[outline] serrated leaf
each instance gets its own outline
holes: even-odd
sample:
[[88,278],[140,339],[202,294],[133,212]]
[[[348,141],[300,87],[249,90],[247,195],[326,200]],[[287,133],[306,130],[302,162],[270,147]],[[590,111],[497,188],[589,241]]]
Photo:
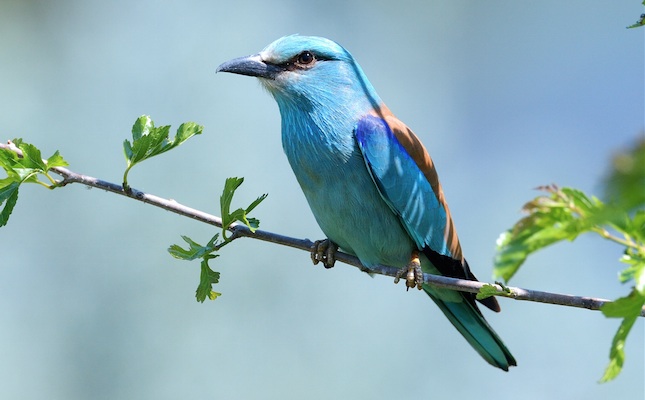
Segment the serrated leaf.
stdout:
[[132,164],[137,163],[154,156],[160,154],[167,143],[169,132],[169,126],[156,127],[152,126],[149,130],[145,131],[143,135],[132,143],[132,156],[130,160]]
[[138,118],[132,128],[132,142],[126,139],[123,144],[124,153],[127,163],[127,167],[124,174],[124,187],[127,187],[127,178],[129,171],[134,165],[147,159],[163,153],[176,147],[191,137],[202,132],[203,127],[191,122],[185,123],[180,126],[174,139],[169,141],[169,134],[170,126],[155,127],[152,119],[148,116],[143,116]]
[[23,161],[22,165],[27,168],[38,169],[36,170],[44,171],[48,168],[43,161],[40,150],[33,145],[26,143],[22,143],[19,148],[23,153]]
[[222,218],[230,216],[230,208],[235,191],[243,182],[245,178],[230,177],[225,180],[224,188],[220,197],[220,205],[222,216]]
[[0,204],[1,206],[4,202],[4,206],[0,212],[0,227],[5,226],[14,208],[18,198],[18,192],[20,183],[16,182],[12,182],[7,185],[0,188]]
[[124,153],[129,165],[133,165],[154,155],[155,149],[168,138],[169,126],[156,128],[152,119],[145,115],[138,118],[132,127],[132,144],[126,139],[124,142]]
[[[7,178],[0,181],[0,187],[6,186],[7,182],[28,183],[40,183],[51,189],[55,188],[54,180],[48,174],[49,170],[54,167],[59,167],[68,165],[57,150],[47,161],[43,160],[40,151],[36,146],[26,143],[17,138],[14,147],[18,143],[17,149],[22,153],[20,158],[14,150],[6,150],[0,151],[0,164],[7,174]],[[45,174],[49,179],[49,183],[43,183],[38,179],[39,174]]]
[[248,213],[260,204],[267,196],[267,193],[255,199],[246,209],[241,208],[231,211],[230,209],[233,197],[235,192],[243,182],[244,178],[231,177],[226,180],[224,189],[220,198],[221,215],[223,228],[224,231],[232,224],[237,221],[241,222],[245,225],[252,231],[258,230],[260,220],[248,217]]
[[[207,246],[203,246],[186,236],[182,235],[182,239],[190,246],[187,250],[176,244],[171,245],[168,250],[171,255],[175,258],[190,261],[200,258],[203,258],[211,253],[215,250],[214,247],[219,234],[215,234]],[[213,255],[211,258],[217,257],[217,255]]]
[[594,210],[601,204],[597,198],[593,197],[589,197],[583,192],[577,189],[566,187],[559,189],[564,196],[564,199],[572,205],[573,205],[572,209],[576,210],[577,212],[585,214]]
[[215,300],[221,293],[214,292],[211,286],[219,282],[220,273],[212,270],[208,265],[208,261],[204,260],[201,263],[200,282],[196,291],[196,299],[200,302],[204,302],[207,297],[212,300]]
[[249,213],[259,205],[263,200],[267,198],[268,194],[264,194],[260,196],[255,200],[246,208],[246,212]]
[[508,281],[516,272],[530,254],[558,242],[565,240],[572,241],[580,235],[593,229],[598,221],[599,215],[603,213],[604,205],[597,198],[589,197],[579,190],[568,188],[558,188],[554,186],[548,186],[539,189],[546,191],[548,195],[539,196],[525,204],[523,210],[529,214],[516,223],[513,227],[498,238],[497,245],[497,253],[494,260],[494,275]]
[[226,179],[223,191],[220,197],[220,204],[222,223],[224,232],[234,221],[243,216],[243,210],[239,209],[231,212],[230,208],[235,191],[243,182],[244,178],[231,177]]
[[612,341],[612,344],[610,350],[610,361],[605,371],[603,376],[600,380],[601,383],[613,380],[620,372],[623,366],[625,357],[624,350],[624,345],[627,337],[637,318],[637,316],[624,318],[619,328]]
[[258,219],[250,217],[252,218],[246,218],[245,225],[252,231],[250,232],[255,232],[259,227],[260,222]]
[[15,152],[8,149],[0,149],[0,164],[8,173],[18,161],[18,157]]
[[150,116],[142,115],[137,119],[133,125],[131,132],[132,132],[133,141],[137,141],[143,136],[148,134],[150,129],[155,126]]
[[173,146],[177,146],[181,144],[190,138],[195,135],[201,134],[203,130],[203,127],[193,122],[188,122],[180,125],[180,126],[173,141]]
[[56,151],[54,154],[47,159],[47,170],[48,170],[55,167],[66,167],[69,165],[67,161],[60,155],[59,151]]

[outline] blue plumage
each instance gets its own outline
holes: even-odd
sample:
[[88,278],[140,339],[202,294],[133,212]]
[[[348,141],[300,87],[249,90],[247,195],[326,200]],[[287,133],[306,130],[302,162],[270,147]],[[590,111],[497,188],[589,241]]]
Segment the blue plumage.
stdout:
[[416,244],[419,249],[429,247],[441,255],[452,257],[443,235],[446,225],[446,210],[442,207],[424,174],[398,141],[385,121],[378,117],[370,115],[359,120],[355,133],[356,139],[370,173],[382,197],[394,212],[399,215],[405,228]]
[[[278,103],[282,121],[282,142],[285,153],[315,217],[325,235],[346,252],[356,255],[366,267],[382,264],[413,270],[419,265],[424,272],[475,280],[463,255],[452,219],[431,158],[422,144],[410,129],[393,115],[383,103],[359,66],[348,51],[334,42],[323,38],[292,35],[277,40],[255,55],[235,59],[221,65],[218,70],[257,77]],[[457,329],[484,359],[493,365],[505,370],[516,364],[515,359],[485,320],[476,305],[473,295],[433,287],[423,284],[422,288],[431,297]],[[498,312],[499,308],[494,297],[481,302]]]

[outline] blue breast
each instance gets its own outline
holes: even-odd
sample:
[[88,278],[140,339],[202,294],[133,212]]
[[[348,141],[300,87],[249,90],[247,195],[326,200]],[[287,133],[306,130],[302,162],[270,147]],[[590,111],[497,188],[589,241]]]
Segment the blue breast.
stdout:
[[339,245],[343,250],[356,255],[367,266],[381,264],[396,266],[404,266],[409,260],[410,252],[416,246],[402,225],[400,220],[382,198],[368,170],[353,134],[354,128],[350,123],[335,123],[333,127],[318,122],[310,118],[295,118],[287,113],[283,117],[282,141],[284,150],[312,211],[320,227],[327,237]]

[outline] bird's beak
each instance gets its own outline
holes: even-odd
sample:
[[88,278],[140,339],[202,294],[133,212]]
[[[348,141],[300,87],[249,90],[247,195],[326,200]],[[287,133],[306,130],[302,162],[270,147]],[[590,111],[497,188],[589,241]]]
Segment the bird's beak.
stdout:
[[223,63],[217,68],[216,72],[227,72],[244,75],[268,79],[274,79],[278,73],[282,71],[281,67],[263,61],[259,53],[251,56],[237,58]]

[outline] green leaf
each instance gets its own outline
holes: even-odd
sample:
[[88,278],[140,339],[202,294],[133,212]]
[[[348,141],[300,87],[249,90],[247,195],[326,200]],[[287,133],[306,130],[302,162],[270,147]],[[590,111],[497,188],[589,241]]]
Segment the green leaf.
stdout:
[[58,167],[65,167],[69,165],[67,161],[63,159],[63,158],[59,153],[57,150],[54,154],[47,159],[47,170],[50,170],[51,168]]
[[132,134],[133,142],[131,143],[126,139],[124,143],[124,149],[127,160],[133,164],[163,153],[176,147],[195,135],[201,134],[203,127],[193,122],[189,122],[181,124],[174,139],[169,141],[169,132],[170,126],[155,127],[152,119],[148,116],[143,116],[138,118],[132,128]]
[[[150,158],[163,152],[162,150],[167,143],[169,132],[169,126],[156,127],[152,126],[148,130],[144,130],[141,137],[133,141],[131,148],[132,156],[128,161],[132,164],[135,164],[144,160]],[[133,138],[135,135],[133,126],[133,128]]]
[[[639,20],[638,18],[637,22],[627,27],[627,29],[635,28],[643,26],[645,26],[645,14],[641,14]],[[644,0],[641,4],[645,6],[645,1]]]
[[572,240],[580,233],[580,229],[575,226],[575,213],[571,210],[572,202],[567,199],[563,199],[564,193],[554,186],[539,188],[551,194],[539,196],[524,205],[523,210],[529,214],[516,223],[513,228],[502,234],[497,241],[497,252],[494,262],[494,275],[508,281],[516,272],[530,254],[549,245],[565,239]]
[[4,186],[0,186],[0,205],[5,204],[3,208],[0,212],[0,227],[4,226],[6,225],[16,203],[18,198],[18,192],[20,183],[16,182],[10,182],[9,184]]
[[630,236],[644,243],[645,243],[645,209],[643,209],[635,212],[624,229]]
[[220,197],[220,207],[223,221],[224,229],[226,229],[234,221],[230,217],[230,208],[235,191],[243,182],[244,178],[230,177],[226,179],[224,188],[221,196]]
[[204,257],[215,251],[215,242],[220,235],[216,233],[207,246],[203,246],[194,241],[190,238],[186,236],[181,236],[184,241],[189,245],[189,249],[185,249],[180,246],[176,244],[171,245],[168,250],[171,255],[175,258],[190,261]]
[[537,197],[525,205],[523,209],[528,215],[519,221],[509,230],[501,234],[497,241],[497,253],[494,260],[494,275],[508,281],[516,272],[530,254],[558,242],[565,240],[573,241],[582,233],[593,231],[600,232],[603,225],[611,225],[619,228],[628,224],[629,220],[627,214],[609,210],[604,203],[594,197],[590,197],[578,190],[570,188],[559,188],[553,185],[539,188],[548,193]]
[[197,301],[202,302],[207,298],[213,300],[222,294],[213,291],[211,286],[219,282],[220,273],[212,270],[208,264],[209,260],[219,257],[212,253],[218,250],[218,240],[219,234],[215,234],[211,239],[207,245],[203,246],[186,236],[181,237],[190,246],[186,249],[176,244],[170,246],[168,250],[171,255],[176,258],[189,261],[201,258],[201,267],[200,282],[197,289],[196,294]]
[[604,304],[601,308],[602,313],[607,317],[612,318],[624,318],[628,317],[639,316],[645,304],[645,296],[638,291],[633,289],[628,296],[619,298],[614,301]]
[[200,302],[204,302],[207,297],[211,300],[214,300],[222,294],[212,290],[212,285],[213,285],[219,282],[220,273],[212,270],[208,265],[208,261],[204,259],[201,263],[201,267],[200,282],[196,291],[196,299]]
[[[222,231],[223,241],[219,241],[219,234],[214,235],[204,247],[186,236],[181,237],[188,244],[188,248],[184,248],[176,244],[171,245],[168,250],[173,257],[185,260],[193,260],[201,258],[201,267],[200,282],[196,291],[196,301],[203,302],[207,298],[213,300],[222,294],[212,291],[212,286],[219,282],[220,273],[212,270],[208,265],[208,261],[219,256],[213,253],[233,241],[226,236],[228,227],[235,221],[241,221],[254,231],[259,225],[259,221],[246,215],[256,207],[266,198],[266,194],[257,198],[245,209],[239,208],[231,212],[230,210],[235,190],[243,183],[244,179],[233,177],[226,180],[220,200],[220,205],[222,213]],[[198,127],[187,124],[182,126],[178,135],[180,139],[192,136]]]
[[180,145],[194,135],[201,134],[203,127],[192,122],[185,123],[180,126],[174,139],[169,141],[169,134],[170,126],[155,127],[154,123],[150,117],[145,115],[138,118],[135,122],[132,128],[132,142],[126,139],[123,144],[127,167],[124,174],[124,187],[128,187],[127,182],[127,178],[129,171],[134,165],[147,159],[163,153],[172,149]]
[[0,153],[0,164],[10,177],[17,177],[21,180],[38,173],[45,173],[54,167],[61,167],[69,165],[63,158],[58,151],[57,151],[45,161],[42,158],[40,150],[31,144],[25,143],[19,139],[14,139],[20,142],[16,147],[23,153],[21,158],[16,152],[8,149],[3,149]]
[[[0,182],[0,187],[8,186],[8,182],[15,182],[19,184],[26,183],[38,183],[51,189],[57,187],[56,181],[47,173],[51,168],[68,165],[57,150],[46,162],[42,158],[40,150],[33,145],[26,143],[19,139],[15,139],[14,146],[23,154],[19,157],[17,151],[10,149],[4,149],[0,150],[0,166],[4,169],[8,176]],[[40,181],[38,177],[40,174],[45,175],[48,179],[47,183]],[[10,212],[8,209],[4,211]]]
[[24,167],[42,171],[48,170],[42,158],[40,150],[33,145],[26,143],[22,143],[19,147],[23,153],[23,158],[24,162],[22,164]]
[[172,144],[174,148],[175,147],[180,145],[184,142],[192,137],[192,136],[197,135],[202,133],[203,127],[193,122],[187,122],[182,124],[181,124],[178,130],[174,140]]
[[627,337],[630,331],[638,317],[636,316],[624,318],[619,328],[612,341],[612,344],[610,350],[610,361],[600,381],[602,383],[610,381],[617,377],[621,370],[625,359],[624,346]]
[[635,288],[641,295],[645,296],[645,254],[630,248],[629,247],[621,258],[620,261],[629,265],[629,267],[619,273],[619,280],[623,283],[633,280],[635,284]]
[[144,115],[137,119],[133,125],[131,132],[132,132],[133,142],[138,140],[145,135],[147,135],[152,128],[154,128],[154,123],[150,116]]
[[641,137],[632,147],[626,149],[614,156],[611,169],[604,183],[605,199],[621,208],[631,210],[639,208],[641,209],[645,208],[645,137]]
[[248,214],[262,202],[267,197],[267,193],[262,195],[256,199],[246,208],[239,208],[233,211],[230,210],[233,197],[235,192],[243,182],[244,178],[231,177],[227,179],[220,199],[221,215],[224,235],[226,235],[226,231],[233,223],[238,221],[243,223],[245,225],[253,232],[259,228],[259,220],[248,217]]
[[254,209],[269,195],[265,194],[264,194],[255,199],[246,209],[246,213],[249,213]]
[[476,295],[477,300],[482,300],[495,295],[499,294],[499,292],[497,288],[493,285],[489,284],[485,284],[485,285],[481,287],[479,291]]

